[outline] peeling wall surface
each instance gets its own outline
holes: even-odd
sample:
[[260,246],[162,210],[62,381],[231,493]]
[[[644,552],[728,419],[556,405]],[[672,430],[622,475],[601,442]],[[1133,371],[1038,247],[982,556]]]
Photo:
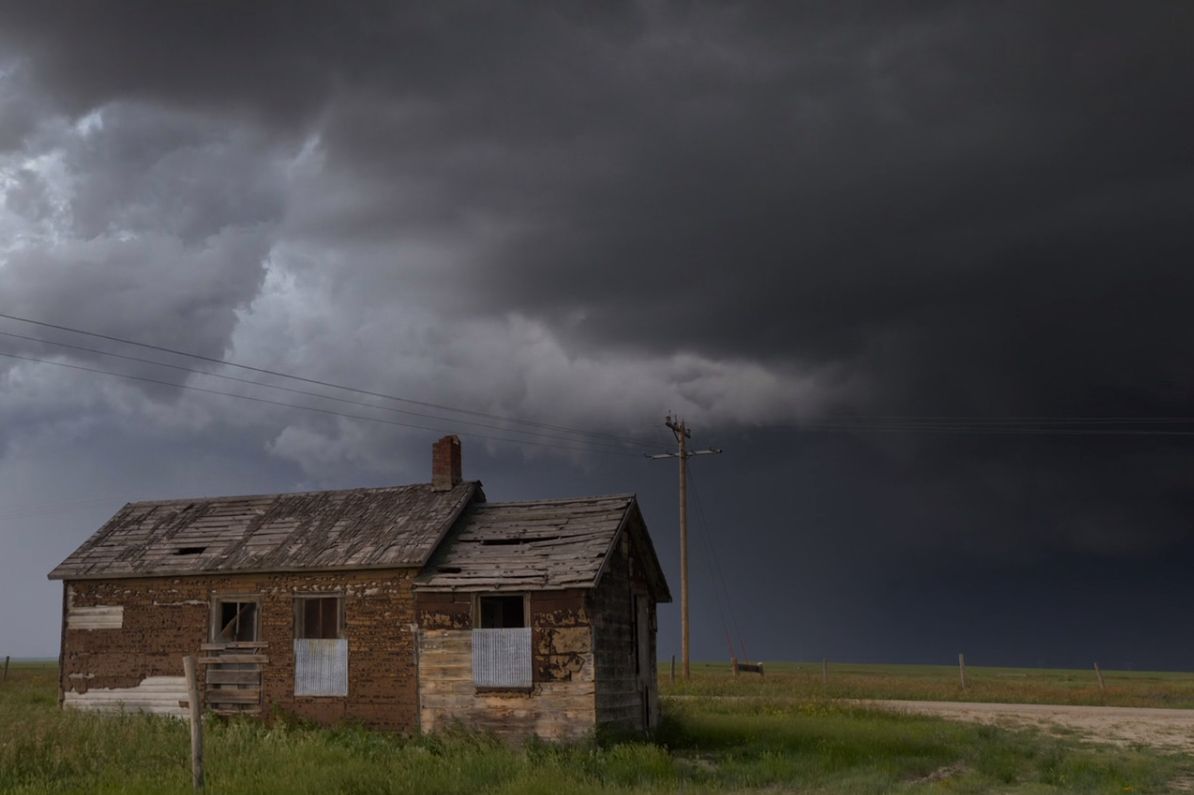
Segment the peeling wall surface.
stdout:
[[103,606],[83,607],[75,606],[68,608],[66,616],[66,625],[68,629],[86,630],[121,629],[123,625],[123,606]]
[[490,691],[476,688],[472,673],[472,594],[420,592],[415,596],[419,621],[419,691],[421,724],[424,731],[443,729],[456,722],[512,738],[520,738],[532,735],[555,740],[580,739],[593,732],[596,724],[593,644],[585,590],[531,592],[530,613],[534,673],[531,691]]
[[188,699],[185,676],[160,676],[146,677],[136,687],[122,688],[90,688],[88,675],[74,674],[72,682],[73,688],[65,693],[64,705],[74,709],[98,711],[138,711],[184,718],[189,717],[189,710],[179,704]]
[[[267,642],[263,681],[263,715],[278,709],[325,725],[349,720],[372,726],[407,731],[417,729],[417,707],[414,634],[413,569],[358,572],[171,577],[66,582],[67,598],[60,685],[66,707],[159,710],[158,695],[181,678],[183,655],[201,656],[201,645],[210,641],[212,596],[231,595],[260,596],[260,640]],[[348,658],[348,696],[295,697],[294,693],[294,595],[314,593],[343,594]],[[119,609],[120,624],[112,622],[113,609]],[[89,617],[83,625],[71,615]]]

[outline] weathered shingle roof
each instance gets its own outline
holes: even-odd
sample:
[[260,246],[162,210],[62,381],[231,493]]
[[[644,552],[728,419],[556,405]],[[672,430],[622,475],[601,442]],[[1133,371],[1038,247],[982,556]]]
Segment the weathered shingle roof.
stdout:
[[317,492],[129,503],[49,575],[51,579],[107,578],[240,572],[407,567],[421,567],[462,511],[475,498],[485,500],[478,482],[465,482],[448,491],[434,492],[429,484]]
[[594,587],[621,529],[633,530],[661,602],[670,598],[633,495],[612,496],[518,502],[473,504],[462,516],[416,581],[417,590],[489,591]]

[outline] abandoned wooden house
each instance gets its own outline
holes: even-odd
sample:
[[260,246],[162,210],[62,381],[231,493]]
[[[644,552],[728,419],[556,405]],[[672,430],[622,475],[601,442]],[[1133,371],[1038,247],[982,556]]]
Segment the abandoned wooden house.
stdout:
[[368,489],[129,503],[48,576],[64,581],[59,700],[65,708],[149,711],[184,716],[187,696],[181,657],[198,657],[205,709],[224,715],[293,715],[323,723],[350,722],[403,731],[432,731],[456,723],[509,735],[573,740],[601,728],[647,730],[657,721],[656,604],[671,598],[634,495],[489,504],[479,482],[462,481],[460,441],[451,435],[434,444],[431,483]]

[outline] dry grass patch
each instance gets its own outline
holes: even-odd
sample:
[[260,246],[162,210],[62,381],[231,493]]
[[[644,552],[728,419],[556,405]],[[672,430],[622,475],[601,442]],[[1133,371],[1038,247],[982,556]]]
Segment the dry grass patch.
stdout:
[[[780,699],[700,699],[665,702],[665,722],[655,738],[611,738],[560,747],[535,742],[514,748],[483,735],[462,733],[428,737],[407,737],[355,728],[326,729],[296,724],[212,721],[206,738],[210,793],[513,793],[699,793],[795,791],[833,793],[947,792],[1163,792],[1190,771],[1184,758],[1131,749],[1096,751],[1062,739],[921,717],[893,715],[790,692]],[[54,666],[16,666],[0,693],[0,793],[189,793],[189,732],[182,721],[139,715],[106,716],[58,710]]]

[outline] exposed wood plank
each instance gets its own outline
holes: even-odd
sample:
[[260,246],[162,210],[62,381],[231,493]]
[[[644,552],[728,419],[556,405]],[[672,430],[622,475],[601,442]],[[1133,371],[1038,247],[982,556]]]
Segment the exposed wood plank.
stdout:
[[254,689],[235,690],[231,689],[220,689],[218,690],[208,690],[205,695],[208,704],[215,706],[227,704],[260,704],[261,696],[260,690]]
[[269,646],[268,642],[262,641],[232,641],[224,643],[204,643],[200,645],[200,649],[206,651],[213,650],[218,651],[228,649],[242,649],[265,648]]
[[206,681],[209,685],[216,684],[259,684],[261,679],[262,671],[256,670],[222,669],[209,666],[206,671]]
[[199,658],[198,662],[205,665],[224,663],[256,663],[263,664],[268,663],[269,659],[267,655],[243,654],[226,654],[226,655],[203,657]]

